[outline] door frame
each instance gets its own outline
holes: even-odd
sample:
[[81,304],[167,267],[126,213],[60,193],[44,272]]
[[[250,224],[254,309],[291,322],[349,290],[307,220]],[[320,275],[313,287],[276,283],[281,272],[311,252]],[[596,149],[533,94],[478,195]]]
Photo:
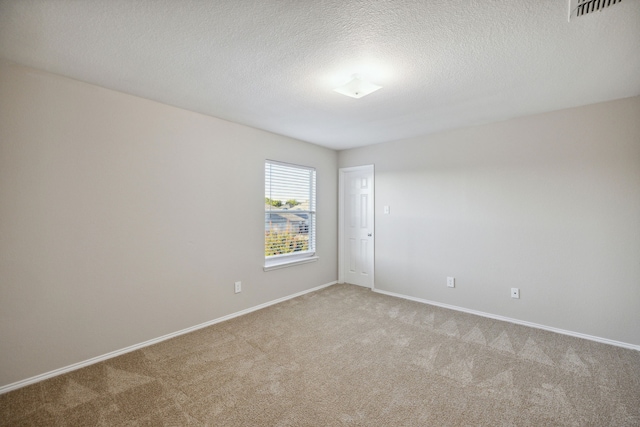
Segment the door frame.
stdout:
[[373,207],[372,214],[373,218],[372,223],[373,234],[372,245],[371,286],[372,291],[375,287],[375,200],[375,168],[373,164],[359,166],[339,168],[339,189],[338,212],[339,216],[338,220],[338,283],[344,283],[344,255],[345,251],[344,218],[345,214],[344,197],[345,191],[344,187],[345,183],[345,173],[357,171],[367,171],[371,172],[372,179],[371,186],[372,201]]

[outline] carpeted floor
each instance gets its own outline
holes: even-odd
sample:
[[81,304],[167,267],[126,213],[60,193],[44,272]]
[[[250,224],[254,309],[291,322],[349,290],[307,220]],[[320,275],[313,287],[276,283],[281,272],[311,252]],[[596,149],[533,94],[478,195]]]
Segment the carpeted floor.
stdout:
[[0,396],[0,425],[177,426],[581,426],[640,426],[640,352],[619,348],[385,296],[352,285],[337,285],[219,324]]

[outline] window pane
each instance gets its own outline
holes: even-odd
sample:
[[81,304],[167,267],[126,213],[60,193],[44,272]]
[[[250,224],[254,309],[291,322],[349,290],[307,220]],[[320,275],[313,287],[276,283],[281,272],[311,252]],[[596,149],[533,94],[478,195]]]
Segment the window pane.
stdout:
[[289,254],[295,255],[307,253],[312,255],[315,251],[315,169],[302,166],[298,166],[268,161],[265,164],[265,257],[283,257]]

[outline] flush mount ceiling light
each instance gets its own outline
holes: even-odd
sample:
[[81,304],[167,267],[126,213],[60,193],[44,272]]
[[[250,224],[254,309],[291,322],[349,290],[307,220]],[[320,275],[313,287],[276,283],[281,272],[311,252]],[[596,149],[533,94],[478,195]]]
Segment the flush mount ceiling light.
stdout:
[[333,90],[339,93],[350,97],[358,99],[372,93],[377,90],[381,88],[381,87],[365,80],[363,80],[361,76],[357,74],[354,74],[351,80],[339,87]]

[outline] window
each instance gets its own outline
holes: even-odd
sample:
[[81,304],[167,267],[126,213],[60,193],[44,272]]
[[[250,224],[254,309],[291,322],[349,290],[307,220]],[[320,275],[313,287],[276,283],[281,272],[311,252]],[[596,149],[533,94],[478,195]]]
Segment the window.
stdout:
[[267,160],[265,164],[265,270],[277,268],[305,262],[315,261],[316,231],[316,172],[314,168],[289,164]]

